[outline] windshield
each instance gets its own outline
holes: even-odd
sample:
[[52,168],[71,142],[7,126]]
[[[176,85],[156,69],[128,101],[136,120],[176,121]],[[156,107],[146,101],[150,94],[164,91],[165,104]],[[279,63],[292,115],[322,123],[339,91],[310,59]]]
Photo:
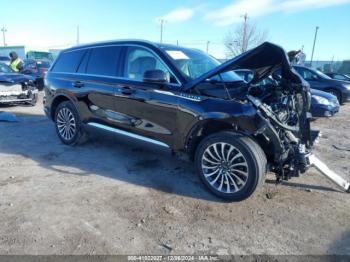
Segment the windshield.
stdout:
[[10,67],[5,64],[1,63],[0,64],[0,73],[13,73],[13,72],[10,68]]
[[[193,80],[197,78],[215,68],[221,64],[219,61],[201,51],[192,49],[186,49],[164,48],[165,51],[169,56],[176,67],[180,71],[187,77],[191,80]],[[226,82],[244,81],[235,73],[231,71],[229,72],[221,73],[222,80]],[[212,81],[221,81],[220,76],[215,76],[210,79]]]

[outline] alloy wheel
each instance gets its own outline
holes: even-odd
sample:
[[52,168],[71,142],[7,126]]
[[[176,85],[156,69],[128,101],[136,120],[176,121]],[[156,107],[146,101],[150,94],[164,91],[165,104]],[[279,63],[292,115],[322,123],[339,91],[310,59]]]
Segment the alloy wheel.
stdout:
[[249,172],[248,167],[247,161],[241,152],[237,148],[230,144],[226,143],[214,143],[207,147],[202,156],[201,166],[205,178],[214,189],[220,192],[225,193],[235,193],[241,190],[245,185],[248,179]]
[[67,141],[71,140],[75,135],[77,130],[76,121],[74,115],[70,109],[66,107],[62,107],[57,114],[56,123],[60,136]]

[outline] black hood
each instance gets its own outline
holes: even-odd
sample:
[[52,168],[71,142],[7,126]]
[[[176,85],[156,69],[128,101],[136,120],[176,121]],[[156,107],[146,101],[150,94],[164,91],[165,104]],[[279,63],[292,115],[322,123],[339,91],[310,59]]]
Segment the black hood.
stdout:
[[306,82],[303,80],[290,65],[289,60],[286,53],[283,48],[277,45],[267,42],[265,42],[259,46],[240,55],[234,58],[227,61],[219,66],[208,72],[196,79],[188,83],[185,87],[185,89],[189,89],[206,80],[218,74],[239,69],[248,69],[254,71],[255,75],[254,79],[252,83],[256,83],[267,77],[277,70],[281,69],[281,74],[282,78],[296,84],[301,84]]
[[0,83],[7,83],[9,84],[14,83],[18,83],[27,81],[32,80],[33,82],[34,78],[30,76],[17,73],[0,73]]

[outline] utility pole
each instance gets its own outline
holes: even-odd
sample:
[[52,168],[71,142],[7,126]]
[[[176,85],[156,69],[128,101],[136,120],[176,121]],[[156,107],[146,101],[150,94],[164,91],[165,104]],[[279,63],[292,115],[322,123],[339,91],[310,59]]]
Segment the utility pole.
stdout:
[[78,46],[80,42],[80,32],[79,28],[80,29],[78,24],[77,29],[77,33],[76,31],[77,35],[77,39],[76,40]]
[[7,31],[7,29],[3,26],[1,29],[3,36],[3,42],[4,48],[6,45],[6,39],[5,34]]
[[242,53],[246,51],[247,49],[247,38],[246,40],[247,36],[247,21],[249,17],[248,17],[247,13],[242,17],[244,18],[243,31],[243,35],[242,42],[241,51]]
[[314,53],[315,47],[317,37],[318,29],[319,31],[319,26],[316,26],[315,34],[314,39],[311,58],[310,65],[311,68],[312,66]]
[[209,54],[209,47],[210,41],[207,41],[206,46],[206,53]]
[[160,43],[164,42],[163,41],[163,31],[164,27],[165,19],[161,18],[160,21]]

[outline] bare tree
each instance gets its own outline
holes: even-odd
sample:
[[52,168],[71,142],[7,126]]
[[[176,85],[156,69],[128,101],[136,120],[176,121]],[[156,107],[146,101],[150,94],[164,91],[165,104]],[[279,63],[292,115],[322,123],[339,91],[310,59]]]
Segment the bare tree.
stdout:
[[257,46],[267,40],[268,36],[268,31],[262,31],[258,30],[256,24],[252,24],[248,22],[248,18],[247,14],[242,18],[244,18],[243,22],[235,28],[233,30],[229,31],[224,40],[224,44],[226,48],[226,53],[227,59],[238,55],[248,50]]

